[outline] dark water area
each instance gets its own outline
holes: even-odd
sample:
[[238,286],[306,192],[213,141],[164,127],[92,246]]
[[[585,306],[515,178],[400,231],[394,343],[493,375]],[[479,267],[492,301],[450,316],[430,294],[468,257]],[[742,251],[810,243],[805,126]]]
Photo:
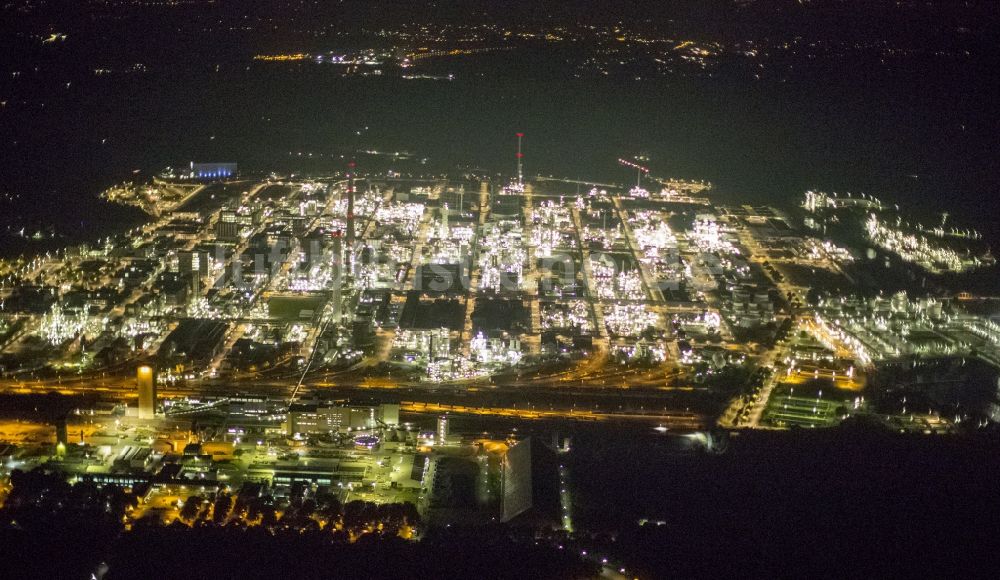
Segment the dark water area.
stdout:
[[641,577],[723,577],[736,573],[742,577],[899,577],[937,573],[982,576],[997,546],[990,521],[1000,502],[994,481],[1000,471],[996,437],[985,434],[933,437],[887,433],[878,427],[857,424],[834,429],[733,434],[724,454],[679,452],[671,438],[607,432],[579,436],[564,461],[569,469],[576,526],[592,530],[618,531],[612,553],[626,562],[640,562]]
[[404,150],[427,162],[400,162],[400,169],[435,171],[477,167],[493,172],[513,172],[514,132],[524,131],[527,173],[626,183],[635,177],[615,164],[618,157],[646,153],[654,175],[710,180],[720,202],[793,205],[807,188],[870,193],[898,203],[931,222],[948,210],[951,224],[979,228],[989,240],[1000,241],[996,217],[999,211],[1000,116],[993,105],[998,91],[989,69],[937,61],[893,69],[809,70],[789,82],[777,78],[749,79],[740,74],[640,80],[571,78],[551,63],[525,65],[506,60],[441,70],[457,70],[454,80],[342,77],[324,66],[254,66],[205,72],[122,74],[93,77],[46,95],[45,106],[12,102],[0,110],[3,137],[0,185],[21,199],[0,205],[0,226],[39,223],[72,238],[103,235],[137,217],[96,201],[96,195],[109,185],[193,160],[238,162],[243,172],[342,170],[346,156],[359,149]]

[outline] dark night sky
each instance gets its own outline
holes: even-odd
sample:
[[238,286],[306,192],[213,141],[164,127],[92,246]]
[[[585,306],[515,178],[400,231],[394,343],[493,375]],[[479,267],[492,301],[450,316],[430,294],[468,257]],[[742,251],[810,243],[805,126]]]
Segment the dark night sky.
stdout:
[[[371,2],[197,1],[166,6],[136,2],[14,1],[2,7],[0,53],[6,55],[0,78],[1,183],[22,200],[3,213],[15,223],[55,221],[63,230],[103,187],[131,176],[134,169],[150,172],[192,159],[232,159],[251,169],[329,169],[318,163],[296,167],[288,151],[334,152],[362,148],[404,148],[445,169],[460,164],[508,171],[510,133],[526,130],[529,170],[560,175],[620,179],[612,160],[623,154],[648,153],[657,173],[712,180],[728,199],[788,203],[809,187],[869,192],[899,201],[928,216],[944,210],[1000,239],[990,216],[999,210],[997,82],[994,72],[998,12],[994,2],[705,1],[635,2]],[[251,61],[253,54],[419,45],[435,41],[446,47],[466,42],[471,29],[481,36],[480,45],[509,44],[514,52],[428,64],[428,72],[457,75],[453,83],[347,78],[320,66],[260,66]],[[622,33],[673,42],[692,39],[718,52],[705,70],[679,65],[674,72],[634,80],[635,72],[613,71],[608,78],[579,65],[594,56],[614,61],[634,55],[613,37]],[[571,43],[502,40],[502,31],[558,31],[579,38]],[[57,201],[56,211],[37,211],[42,198]],[[42,43],[52,31],[68,34],[64,42]],[[740,55],[749,49],[763,55],[752,59]]]

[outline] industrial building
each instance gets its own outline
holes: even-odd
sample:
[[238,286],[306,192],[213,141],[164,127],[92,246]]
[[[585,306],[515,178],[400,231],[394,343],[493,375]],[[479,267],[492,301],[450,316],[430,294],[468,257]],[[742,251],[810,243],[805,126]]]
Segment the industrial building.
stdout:
[[338,433],[354,430],[372,429],[381,425],[396,425],[399,421],[399,404],[361,405],[314,403],[293,404],[289,409],[287,423],[289,436]]
[[509,524],[557,528],[561,527],[561,508],[559,466],[556,452],[541,441],[535,438],[529,437],[516,444],[508,450],[504,458],[502,468],[502,521]]
[[144,365],[137,368],[138,409],[138,414],[140,418],[150,419],[154,417],[155,413],[157,400],[155,380],[153,368],[147,365]]

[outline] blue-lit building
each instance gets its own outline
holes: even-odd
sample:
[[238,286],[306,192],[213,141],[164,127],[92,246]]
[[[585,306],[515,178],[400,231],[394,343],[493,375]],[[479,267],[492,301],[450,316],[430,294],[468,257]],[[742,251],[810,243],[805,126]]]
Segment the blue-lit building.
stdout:
[[237,163],[199,163],[191,162],[190,167],[191,170],[190,174],[192,179],[208,180],[217,179],[223,179],[237,176]]

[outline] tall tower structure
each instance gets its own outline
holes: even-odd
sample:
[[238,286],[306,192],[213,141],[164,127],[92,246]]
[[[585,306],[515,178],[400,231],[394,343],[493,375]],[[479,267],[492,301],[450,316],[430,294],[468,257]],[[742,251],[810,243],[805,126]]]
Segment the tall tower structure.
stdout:
[[343,299],[342,295],[343,277],[343,259],[342,236],[341,231],[333,232],[333,268],[332,279],[333,323],[339,325],[342,319],[342,305]]
[[523,186],[523,161],[522,142],[524,135],[523,131],[516,134],[518,141],[516,157],[517,161],[518,183],[519,186]]
[[447,203],[443,203],[441,210],[441,225],[439,235],[440,238],[445,239],[450,236],[449,221],[449,207]]
[[156,389],[154,379],[153,367],[146,365],[138,366],[137,372],[138,406],[138,417],[146,419],[150,419],[154,417],[156,404]]
[[440,415],[437,421],[436,438],[435,442],[437,445],[441,445],[445,444],[445,441],[449,434],[449,419],[448,415]]
[[353,255],[355,244],[354,202],[355,190],[355,162],[351,161],[348,165],[349,170],[348,174],[347,205],[346,226],[347,228],[346,237],[345,269],[348,276],[353,275]]

